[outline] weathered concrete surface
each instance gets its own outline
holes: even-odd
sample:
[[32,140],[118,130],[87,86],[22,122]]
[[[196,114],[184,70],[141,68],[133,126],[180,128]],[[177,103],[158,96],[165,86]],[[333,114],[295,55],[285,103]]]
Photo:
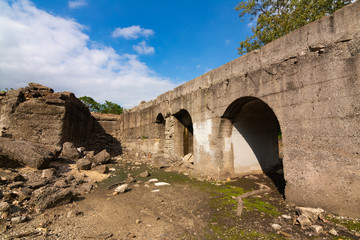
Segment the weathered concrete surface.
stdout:
[[73,94],[68,92],[54,93],[52,89],[31,82],[28,87],[6,92],[4,95],[0,96],[0,127],[3,133],[2,134],[15,139],[20,139],[40,144],[61,146],[65,142],[72,142],[76,145],[85,143],[91,135],[92,131],[92,124],[93,119],[88,110],[81,101],[76,98]]
[[[119,124],[116,117],[112,116],[101,116],[98,122],[90,113],[88,109],[73,93],[67,92],[56,93],[50,88],[34,83],[29,83],[28,87],[1,93],[0,98],[0,165],[6,166],[10,164],[9,159],[34,168],[44,168],[53,159],[57,157],[63,146],[61,157],[75,160],[80,156],[75,147],[84,147],[95,151],[96,153],[106,149],[113,155],[117,155],[121,153],[121,143],[115,138],[118,134]],[[110,135],[105,131],[110,131],[114,136]]]
[[331,212],[356,217],[360,216],[360,46],[360,2],[357,2],[291,33],[257,50],[243,56],[161,95],[156,99],[138,106],[124,113],[120,121],[122,145],[140,151],[182,156],[188,151],[194,154],[194,165],[198,172],[219,178],[238,176],[249,173],[268,170],[279,163],[277,140],[277,132],[281,129],[283,141],[283,169],[286,182],[285,194],[288,201],[299,205],[323,208]]

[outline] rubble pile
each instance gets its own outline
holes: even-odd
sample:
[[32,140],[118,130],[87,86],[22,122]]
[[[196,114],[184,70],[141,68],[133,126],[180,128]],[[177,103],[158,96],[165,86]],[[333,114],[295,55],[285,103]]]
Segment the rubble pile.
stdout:
[[96,186],[97,180],[87,176],[89,172],[81,170],[89,170],[99,175],[103,178],[109,177],[108,173],[109,169],[105,164],[110,162],[112,158],[108,152],[104,150],[96,154],[92,151],[86,151],[85,148],[75,148],[74,144],[70,142],[65,142],[58,157],[53,159],[49,164],[49,168],[40,170],[20,165],[14,168],[0,168],[0,219],[9,223],[14,224],[26,221],[46,209],[69,203],[76,199],[80,196],[88,193]]

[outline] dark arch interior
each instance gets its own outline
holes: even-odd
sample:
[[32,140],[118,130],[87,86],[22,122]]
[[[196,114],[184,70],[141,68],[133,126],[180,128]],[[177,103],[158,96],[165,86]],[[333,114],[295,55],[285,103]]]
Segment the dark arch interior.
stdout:
[[185,155],[189,153],[193,153],[193,125],[191,117],[189,113],[189,112],[184,109],[180,110],[180,111],[173,115],[181,124],[183,129],[181,129],[182,133],[182,147],[183,149],[182,154]]
[[165,120],[162,114],[160,113],[159,113],[156,118],[156,122],[155,120],[156,123],[165,125]]
[[262,170],[267,176],[271,178],[280,193],[284,195],[285,183],[283,172],[282,159],[278,153],[282,151],[279,148],[279,137],[281,137],[280,125],[276,116],[272,109],[264,102],[258,98],[250,97],[245,97],[236,100],[228,107],[223,116],[231,121],[236,130],[240,133],[250,147],[260,165]]

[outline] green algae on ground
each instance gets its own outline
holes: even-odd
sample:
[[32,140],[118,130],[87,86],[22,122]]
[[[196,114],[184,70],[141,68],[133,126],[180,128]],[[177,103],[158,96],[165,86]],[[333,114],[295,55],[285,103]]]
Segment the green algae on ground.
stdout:
[[252,211],[252,210],[256,209],[261,212],[265,213],[271,216],[276,217],[280,215],[280,212],[277,211],[277,208],[268,203],[261,200],[257,198],[253,199],[243,199],[244,203],[245,206],[248,211]]
[[273,233],[265,234],[259,233],[255,231],[251,230],[245,230],[241,229],[237,226],[228,227],[226,226],[215,225],[214,227],[213,225],[212,231],[215,235],[216,236],[210,234],[206,235],[206,239],[225,239],[230,240],[243,239],[247,239],[251,240],[253,239],[274,240],[280,240],[285,239],[285,238],[279,235]]
[[340,224],[344,226],[349,230],[353,230],[359,232],[360,230],[360,221],[350,220],[340,219],[332,217],[325,217],[329,220],[337,224]]

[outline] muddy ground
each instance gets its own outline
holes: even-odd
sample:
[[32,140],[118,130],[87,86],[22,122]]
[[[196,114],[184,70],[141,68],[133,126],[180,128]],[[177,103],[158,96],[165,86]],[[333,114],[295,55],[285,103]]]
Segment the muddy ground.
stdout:
[[[297,221],[296,207],[286,202],[271,178],[265,175],[252,175],[220,182],[208,178],[199,180],[191,177],[192,174],[171,172],[165,169],[158,169],[139,162],[131,163],[126,157],[121,160],[108,165],[116,169],[109,178],[99,182],[97,187],[89,194],[83,195],[69,204],[53,208],[34,215],[26,222],[17,224],[1,223],[0,239],[360,239],[360,225],[358,220],[344,218],[325,213],[318,219],[313,220],[311,224],[320,226],[324,229],[317,233],[313,227],[302,228]],[[236,216],[237,202],[235,197],[244,193],[259,189],[259,183],[269,186],[271,191],[254,195],[244,199],[244,208],[240,217]],[[129,188],[125,193],[114,195],[109,186],[126,180],[129,172],[136,178],[136,182],[130,183]],[[157,186],[147,181],[154,178],[171,185]],[[146,169],[151,175],[147,177],[140,176]],[[277,176],[271,175],[272,179],[281,179],[281,171]]]

